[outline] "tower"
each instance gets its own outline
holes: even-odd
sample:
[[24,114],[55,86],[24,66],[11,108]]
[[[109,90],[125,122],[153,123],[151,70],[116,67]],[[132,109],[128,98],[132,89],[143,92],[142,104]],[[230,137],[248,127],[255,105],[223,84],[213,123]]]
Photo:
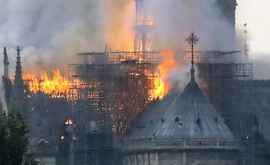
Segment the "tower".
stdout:
[[5,78],[9,78],[9,63],[7,51],[6,47],[4,47],[4,52],[3,50],[4,58],[4,62],[3,60],[4,66],[4,73],[3,77]]
[[134,29],[135,29],[134,49],[135,52],[140,52],[151,51],[151,46],[152,42],[151,37],[150,35],[153,29],[153,21],[149,15],[148,15],[146,6],[145,1],[146,0],[135,0],[136,2],[136,21]]
[[15,79],[15,85],[18,86],[22,86],[23,82],[22,75],[22,70],[21,61],[20,50],[21,52],[19,45],[17,48],[17,60],[16,64]]
[[244,25],[244,41],[245,39],[244,44],[244,54],[247,58],[248,60],[249,52],[248,35],[248,25],[246,22]]
[[8,48],[4,47],[3,52],[4,57],[3,61],[4,71],[4,75],[2,77],[3,84],[4,86],[5,96],[5,100],[7,103],[8,104],[9,104],[11,91],[11,82],[9,76],[9,62],[8,58],[7,49]]
[[22,102],[23,104],[24,98],[24,84],[22,76],[22,72],[21,57],[20,53],[21,51],[20,47],[18,45],[17,50],[17,58],[15,74],[14,91],[15,89],[14,93],[15,95],[16,103],[21,105]]

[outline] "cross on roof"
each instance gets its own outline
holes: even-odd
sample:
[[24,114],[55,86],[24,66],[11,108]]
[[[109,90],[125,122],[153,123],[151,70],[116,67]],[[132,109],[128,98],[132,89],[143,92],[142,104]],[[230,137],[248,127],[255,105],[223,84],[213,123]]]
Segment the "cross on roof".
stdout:
[[191,49],[192,53],[191,64],[194,65],[194,46],[199,40],[199,39],[193,32],[186,40],[188,43],[189,44],[191,45],[192,51]]
[[185,40],[191,45],[195,45],[199,40],[199,38],[193,33]]
[[193,32],[186,40],[188,43],[189,44],[191,45],[191,49],[192,53],[191,62],[192,66],[191,71],[191,77],[193,80],[195,76],[194,74],[195,70],[194,69],[194,46],[199,40],[199,39]]

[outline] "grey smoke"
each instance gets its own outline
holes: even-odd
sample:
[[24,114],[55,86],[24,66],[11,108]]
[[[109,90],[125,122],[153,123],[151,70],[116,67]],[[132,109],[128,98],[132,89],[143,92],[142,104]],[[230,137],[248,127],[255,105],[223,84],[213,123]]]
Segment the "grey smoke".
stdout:
[[[9,58],[11,62],[11,68],[10,72],[11,76],[14,76],[15,61],[16,54],[15,49],[18,44],[23,47],[23,69],[26,70],[35,71],[52,68],[59,65],[65,65],[68,63],[76,62],[75,58],[72,58],[75,53],[85,49],[98,48],[103,43],[101,34],[102,34],[101,22],[102,18],[99,5],[100,5],[97,1],[81,0],[29,0],[0,0],[1,9],[0,12],[0,47],[8,46],[8,50]],[[5,110],[6,109],[4,97],[3,87],[1,82],[0,98]],[[0,65],[1,75],[3,71],[2,65]],[[2,54],[0,60],[2,61]]]
[[156,37],[159,42],[158,44],[165,47],[168,47],[186,49],[186,45],[185,40],[190,33],[192,32],[196,33],[199,37],[200,41],[199,45],[201,50],[230,50],[235,49],[234,27],[228,22],[222,14],[219,7],[216,4],[216,0],[165,0],[149,0],[149,8],[153,13],[157,25],[156,28]]
[[[112,26],[110,21],[122,14],[124,8],[134,0],[34,0],[0,0],[1,9],[0,12],[0,46],[8,46],[12,68],[14,68],[15,61],[14,61],[16,53],[14,49],[17,45],[23,46],[23,61],[25,70],[39,70],[50,69],[54,67],[65,66],[68,64],[77,62],[76,53],[83,51],[103,50],[106,43],[107,43],[105,34],[107,29]],[[199,49],[206,50],[229,50],[236,49],[233,34],[233,28],[224,18],[219,9],[215,4],[216,0],[148,0],[148,8],[151,15],[153,15],[155,22],[155,29],[153,35],[154,40],[153,47],[159,50],[167,48],[183,52],[187,47],[185,40],[188,35],[192,32],[197,33],[200,38]],[[115,42],[120,39],[115,37]],[[134,22],[131,17],[129,21]],[[171,76],[180,78],[182,76]],[[110,8],[113,8],[111,12]]]
[[[49,68],[55,65],[68,63],[72,63],[74,59],[74,55],[77,51],[92,50],[103,50],[106,42],[105,29],[111,26],[108,18],[112,17],[108,9],[108,4],[113,8],[119,8],[120,14],[123,7],[133,0],[116,0],[112,2],[109,0],[61,0],[10,0],[8,1],[0,0],[0,4],[3,8],[0,12],[0,45],[6,45],[10,47],[14,47],[19,44],[23,46],[26,66],[30,68],[33,64],[40,67]],[[197,33],[201,39],[200,45],[204,49],[232,49],[233,46],[231,37],[232,29],[221,15],[219,10],[215,5],[215,0],[165,0],[148,0],[149,10],[156,22],[156,29],[154,35],[155,42],[154,45],[157,49],[170,48],[178,48],[184,45],[184,41],[187,35],[193,31]]]
[[74,61],[70,58],[75,54],[76,51],[80,51],[86,49],[101,48],[104,42],[103,40],[103,31],[102,27],[104,26],[102,22],[103,18],[101,14],[101,9],[99,1],[89,0],[46,0],[48,1],[40,0],[11,0],[7,1],[1,0],[0,4],[3,10],[0,11],[0,45],[7,45],[10,49],[15,47],[17,45],[22,45],[25,65],[26,68],[33,65],[45,67],[50,67],[56,65]]
[[[39,70],[50,69],[54,67],[64,66],[71,63],[76,63],[78,58],[74,55],[78,52],[95,50],[100,51],[104,50],[104,47],[107,42],[105,34],[107,29],[112,26],[110,21],[121,14],[125,6],[130,4],[133,0],[68,0],[10,0],[8,1],[0,0],[0,4],[2,8],[0,12],[0,46],[9,46],[10,59],[14,69],[14,59],[15,53],[14,48],[18,45],[23,46],[23,61],[25,70]],[[233,27],[227,21],[221,13],[214,0],[148,0],[148,8],[151,15],[153,15],[155,22],[155,29],[153,35],[154,40],[153,47],[158,50],[169,48],[178,51],[182,52],[187,49],[186,38],[192,31],[199,35],[200,41],[198,45],[200,50],[232,50],[237,49],[233,35]],[[111,7],[114,12],[118,11],[118,15],[109,11]],[[134,23],[133,17],[129,20]],[[115,42],[120,39],[116,37]]]
[[[106,43],[106,30],[112,26],[110,21],[115,19],[114,16],[119,17],[126,5],[130,5],[133,0],[68,0],[8,0],[10,1],[0,0],[1,9],[0,14],[0,46],[8,46],[13,68],[15,63],[14,59],[15,53],[14,48],[20,44],[23,48],[23,61],[25,70],[43,70],[61,66],[62,67],[70,63],[76,63],[78,58],[74,57],[76,53],[81,51],[96,50],[103,50]],[[215,0],[148,0],[148,8],[150,13],[154,18],[156,26],[153,34],[154,42],[154,48],[159,49],[170,48],[175,50],[180,49],[183,51],[186,47],[185,38],[192,32],[198,33],[200,40],[200,48],[209,50],[213,49],[218,50],[226,50],[234,49],[234,43],[232,35],[233,28],[228,24],[215,4]],[[115,42],[120,39],[116,37]],[[129,21],[133,22],[132,17]]]
[[[218,0],[149,0],[148,7],[150,12],[154,17],[156,26],[153,35],[155,39],[154,48],[168,48],[172,49],[176,51],[178,56],[182,56],[182,57],[186,55],[186,51],[190,50],[190,46],[187,44],[186,39],[192,32],[199,36],[199,42],[196,46],[196,50],[206,50],[229,51],[239,49],[236,45],[235,30],[233,25],[225,18],[216,2]],[[187,80],[189,73],[189,67],[178,67],[178,70],[173,71],[170,76],[170,81],[173,83],[179,83],[181,89],[181,84],[183,85]],[[227,60],[227,61],[232,61],[236,59]],[[186,73],[185,75],[182,73]]]

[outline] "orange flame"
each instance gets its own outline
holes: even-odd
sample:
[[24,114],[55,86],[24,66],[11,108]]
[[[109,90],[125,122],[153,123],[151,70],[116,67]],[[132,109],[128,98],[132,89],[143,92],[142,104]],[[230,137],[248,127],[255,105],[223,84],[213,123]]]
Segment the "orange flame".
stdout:
[[154,89],[152,94],[152,98],[157,99],[162,99],[165,95],[166,97],[167,92],[166,94],[166,85],[163,80],[159,78],[155,78],[153,81],[154,85]]
[[153,97],[159,99],[161,99],[165,97],[168,93],[171,88],[171,85],[169,80],[169,76],[171,71],[176,68],[177,64],[176,60],[175,59],[175,54],[173,51],[169,50],[165,50],[161,52],[161,54],[163,58],[162,62],[158,67],[159,72],[159,76],[158,77],[154,79],[154,86]]
[[47,75],[49,74],[45,72],[40,75],[33,74],[29,73],[24,74],[23,78],[27,83],[28,88],[30,91],[31,92],[35,94],[40,92],[54,97],[58,97],[62,95],[67,95],[70,91],[71,90],[74,83],[65,78],[61,72],[57,69],[52,72],[51,76]]

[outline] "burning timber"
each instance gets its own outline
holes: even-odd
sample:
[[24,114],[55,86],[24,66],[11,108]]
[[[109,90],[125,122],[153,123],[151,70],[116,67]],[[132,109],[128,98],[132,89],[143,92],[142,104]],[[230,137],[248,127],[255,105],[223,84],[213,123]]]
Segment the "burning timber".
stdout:
[[79,56],[84,59],[85,63],[77,65],[72,65],[74,72],[73,77],[69,79],[64,77],[60,70],[56,70],[49,74],[45,72],[38,75],[29,73],[23,74],[23,78],[27,91],[29,91],[27,95],[28,98],[34,98],[38,95],[42,95],[46,96],[52,100],[55,99],[70,101],[74,104],[80,101],[84,101],[87,105],[87,108],[92,111],[111,114],[112,116],[114,131],[121,135],[125,134],[130,124],[136,117],[140,113],[145,110],[148,104],[155,100],[161,99],[167,94],[168,90],[163,79],[161,79],[159,68],[161,60],[160,53],[158,52],[108,52],[104,52],[80,53]]
[[[177,65],[170,52],[165,52],[167,60],[163,60],[162,52],[152,50],[151,32],[154,28],[154,23],[144,7],[144,0],[136,0],[136,22],[134,26],[134,51],[112,51],[106,47],[105,52],[93,52],[79,53],[78,57],[84,61],[80,64],[70,65],[73,73],[67,73],[73,77],[67,79],[61,71],[56,70],[51,74],[46,72],[39,75],[23,73],[19,46],[17,50],[17,59],[15,76],[14,80],[10,79],[9,72],[9,63],[6,49],[4,49],[4,74],[3,79],[8,109],[15,109],[22,113],[30,128],[30,151],[40,163],[63,165],[72,165],[76,164],[85,165],[90,163],[94,165],[110,165],[114,164],[133,165],[181,164],[190,165],[205,164],[214,165],[218,164],[223,165],[229,164],[238,165],[268,165],[270,154],[269,105],[270,81],[253,80],[253,65],[247,61],[239,61],[238,58],[247,58],[247,54],[243,55],[238,51],[209,51],[199,52],[200,60],[194,60],[194,47],[199,39],[193,33],[187,40],[191,47],[192,57],[191,61],[190,80],[183,92],[178,90],[168,92],[171,87],[166,80],[168,69]],[[235,16],[236,0],[217,0],[220,9],[233,30],[235,23]],[[202,92],[201,87],[205,87],[207,92]]]
[[84,93],[80,98],[87,99],[95,105],[100,105],[97,107],[98,111],[109,112],[114,115],[113,120],[115,131],[125,135],[129,125],[139,113],[143,111],[151,101],[164,97],[165,94],[163,82],[160,78],[158,71],[158,66],[161,60],[159,52],[103,52],[81,53],[78,55],[85,59],[86,64],[74,65],[77,74],[73,76],[89,83],[87,86],[91,86],[91,84],[95,84],[93,89],[87,90],[90,93]]

